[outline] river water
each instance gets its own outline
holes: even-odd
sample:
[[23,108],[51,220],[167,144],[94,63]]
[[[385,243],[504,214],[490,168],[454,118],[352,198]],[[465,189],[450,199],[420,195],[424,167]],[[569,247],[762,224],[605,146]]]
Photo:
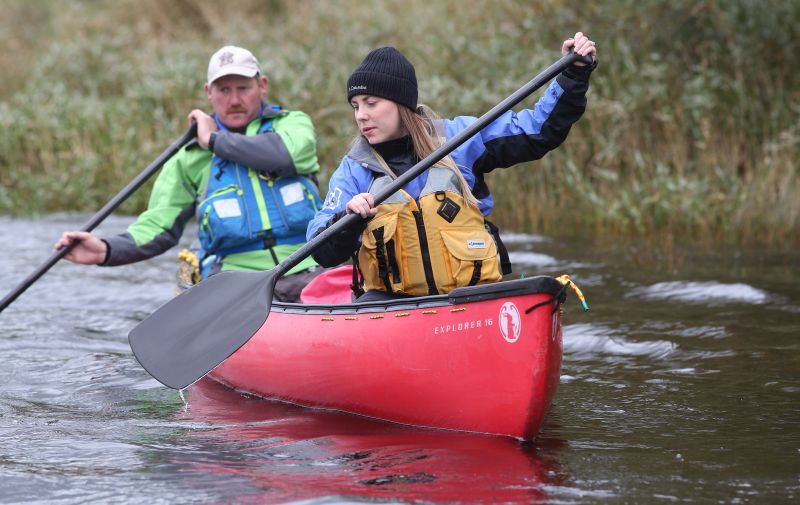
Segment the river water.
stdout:
[[[679,503],[798,503],[800,492],[800,255],[779,247],[748,250],[678,248],[670,253],[623,243],[600,245],[573,239],[506,234],[517,274],[569,274],[586,295],[592,311],[584,313],[573,296],[565,305],[563,366],[559,390],[536,442],[523,444],[512,439],[404,427],[338,413],[316,411],[239,395],[204,378],[181,394],[157,384],[136,362],[127,343],[127,331],[174,295],[175,252],[138,265],[104,269],[60,262],[0,315],[0,503],[104,504],[279,503],[541,503],[564,504]],[[0,219],[0,237],[8,250],[0,265],[0,294],[6,294],[46,259],[61,230],[80,228],[88,215],[53,215],[41,220]],[[111,217],[98,231],[107,234],[123,231],[131,218]]]

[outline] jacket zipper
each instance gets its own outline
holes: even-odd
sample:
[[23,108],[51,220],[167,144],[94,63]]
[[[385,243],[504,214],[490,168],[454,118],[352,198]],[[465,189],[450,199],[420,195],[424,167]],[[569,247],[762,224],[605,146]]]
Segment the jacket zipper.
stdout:
[[[243,210],[247,227],[248,238],[250,239],[253,238],[253,233],[247,203],[243,202]],[[237,164],[237,168],[240,168],[240,170],[236,170],[236,176],[239,188],[246,188],[241,179],[241,175],[243,171],[246,173],[248,169],[241,165]],[[245,199],[243,195],[243,200]]]

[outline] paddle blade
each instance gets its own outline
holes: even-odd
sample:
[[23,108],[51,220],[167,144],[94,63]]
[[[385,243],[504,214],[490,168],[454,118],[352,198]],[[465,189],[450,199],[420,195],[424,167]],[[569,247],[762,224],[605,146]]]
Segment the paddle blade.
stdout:
[[271,271],[259,272],[226,271],[212,276],[171,300],[135,327],[129,334],[129,343],[136,358],[145,370],[162,384],[175,389],[185,388],[205,375],[248,341],[265,322],[269,314],[274,288],[277,278]]

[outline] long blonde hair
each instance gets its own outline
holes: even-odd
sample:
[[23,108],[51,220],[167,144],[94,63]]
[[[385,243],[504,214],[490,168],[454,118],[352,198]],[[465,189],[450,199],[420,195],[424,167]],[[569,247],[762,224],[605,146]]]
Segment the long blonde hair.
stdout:
[[[436,129],[436,124],[439,118],[431,108],[423,104],[419,104],[415,112],[404,106],[397,104],[401,126],[409,133],[416,157],[422,160],[442,145],[444,136],[439,134]],[[446,167],[456,174],[463,195],[467,204],[477,207],[478,203],[463,175],[451,156],[447,155],[435,165]],[[391,173],[395,175],[380,154],[373,148],[373,153],[381,165]]]

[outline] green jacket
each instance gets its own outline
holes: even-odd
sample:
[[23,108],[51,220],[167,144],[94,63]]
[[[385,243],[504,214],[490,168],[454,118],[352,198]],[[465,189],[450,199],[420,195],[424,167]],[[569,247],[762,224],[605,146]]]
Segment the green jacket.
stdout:
[[[212,154],[198,145],[194,139],[165,163],[154,184],[147,209],[128,228],[126,233],[102,239],[109,245],[104,266],[112,266],[127,264],[148,259],[163,253],[178,244],[187,222],[195,216],[196,205],[204,198],[212,164]],[[220,132],[215,135],[214,151],[216,155],[269,174],[280,176],[306,175],[312,177],[320,170],[316,154],[316,137],[310,117],[301,111],[271,110],[267,105],[265,115],[248,124],[247,135],[230,132]],[[228,255],[221,264],[222,270],[265,270],[276,266],[271,254],[267,249]],[[276,245],[273,249],[280,262],[304,244]],[[291,274],[318,265],[309,257],[286,273]],[[255,135],[264,118],[272,118],[272,132]]]

